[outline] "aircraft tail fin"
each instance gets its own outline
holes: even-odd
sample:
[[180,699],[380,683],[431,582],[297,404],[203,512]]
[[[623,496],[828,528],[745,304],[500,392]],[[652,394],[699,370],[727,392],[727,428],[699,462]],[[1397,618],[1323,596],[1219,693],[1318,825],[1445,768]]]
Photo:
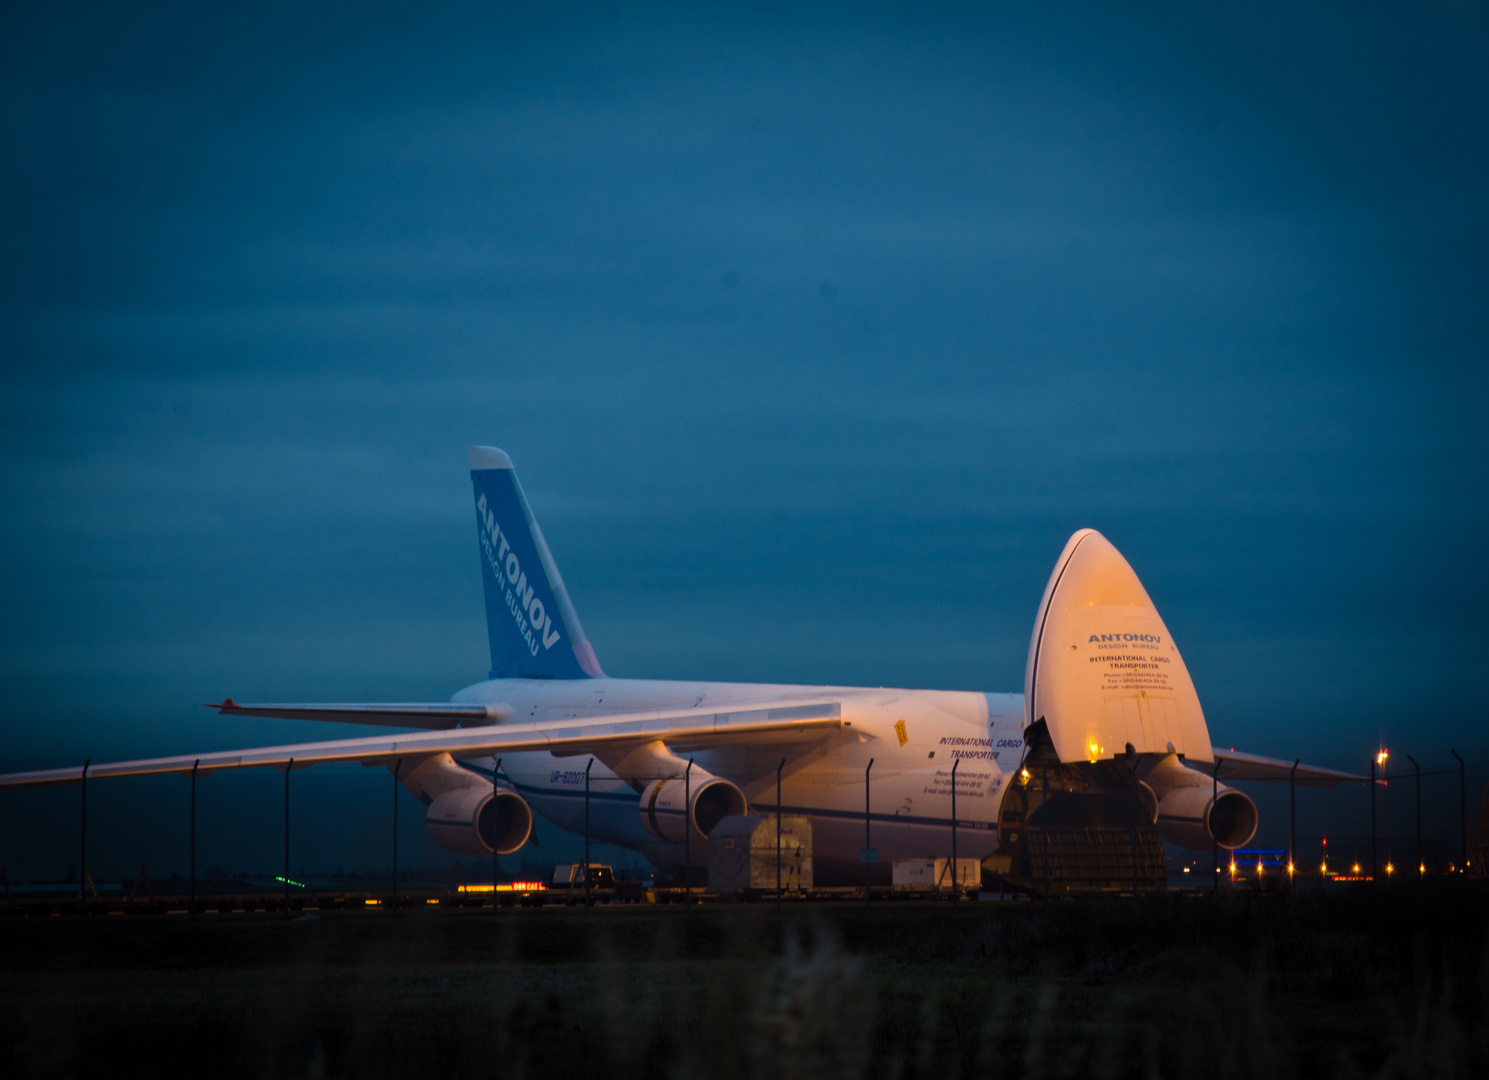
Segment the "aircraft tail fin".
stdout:
[[470,447],[470,466],[475,498],[483,584],[491,652],[491,678],[573,679],[605,676],[584,632],[540,527],[535,520],[507,453],[492,447]]

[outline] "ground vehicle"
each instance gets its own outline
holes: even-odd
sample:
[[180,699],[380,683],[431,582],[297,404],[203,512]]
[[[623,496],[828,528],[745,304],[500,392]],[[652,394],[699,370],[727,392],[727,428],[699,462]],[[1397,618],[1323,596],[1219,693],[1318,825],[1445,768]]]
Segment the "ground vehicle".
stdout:
[[[546,891],[546,902],[572,905],[585,902],[586,896],[586,864],[558,864],[555,868],[553,877]],[[589,885],[588,898],[595,903],[610,903],[616,894],[616,883],[612,867],[591,862],[588,866]]]

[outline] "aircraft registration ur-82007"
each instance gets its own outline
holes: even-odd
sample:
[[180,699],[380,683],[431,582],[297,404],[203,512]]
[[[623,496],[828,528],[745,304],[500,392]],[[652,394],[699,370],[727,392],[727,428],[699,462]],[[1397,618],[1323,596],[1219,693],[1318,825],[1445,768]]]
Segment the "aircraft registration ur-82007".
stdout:
[[[470,456],[492,666],[488,679],[434,704],[216,704],[222,714],[372,724],[413,730],[378,736],[90,766],[86,778],[356,761],[386,767],[427,806],[427,828],[438,845],[471,856],[514,853],[531,837],[534,811],[570,832],[588,827],[591,838],[638,851],[665,873],[706,862],[706,837],[727,815],[780,812],[811,818],[815,883],[888,883],[893,860],[948,855],[954,804],[960,856],[981,859],[984,880],[1036,892],[1162,884],[1165,876],[1161,838],[1190,849],[1239,848],[1254,836],[1259,818],[1253,801],[1218,778],[1330,786],[1359,776],[1213,748],[1198,697],[1172,637],[1131,567],[1106,538],[1090,529],[1074,533],[1058,558],[1034,620],[1022,694],[611,679],[602,670],[506,453],[476,446]],[[0,775],[3,787],[78,783],[82,768]],[[870,822],[877,861],[861,865],[865,820]]]

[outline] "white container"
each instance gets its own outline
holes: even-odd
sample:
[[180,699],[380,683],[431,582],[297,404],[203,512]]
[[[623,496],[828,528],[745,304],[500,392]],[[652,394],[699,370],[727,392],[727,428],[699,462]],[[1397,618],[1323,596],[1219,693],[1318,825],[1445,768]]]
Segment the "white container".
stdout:
[[[930,891],[935,890],[950,891],[952,884],[950,860],[946,858],[896,859],[892,866],[892,883],[894,888],[906,891]],[[956,862],[956,881],[963,891],[979,892],[981,885],[981,862],[974,858],[958,858]]]

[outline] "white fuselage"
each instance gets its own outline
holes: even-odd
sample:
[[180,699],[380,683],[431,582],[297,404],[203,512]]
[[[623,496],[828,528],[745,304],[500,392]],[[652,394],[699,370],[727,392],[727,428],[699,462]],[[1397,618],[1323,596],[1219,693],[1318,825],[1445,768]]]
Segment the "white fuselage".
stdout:
[[[654,710],[783,706],[798,702],[839,701],[845,726],[807,742],[756,742],[684,754],[700,768],[740,786],[755,813],[776,813],[777,768],[784,759],[780,782],[782,813],[811,817],[818,882],[864,880],[859,850],[867,845],[879,851],[873,877],[887,880],[893,859],[949,856],[952,843],[952,772],[955,765],[958,857],[982,859],[998,847],[997,816],[1004,789],[1018,768],[1023,748],[1024,711],[1022,694],[610,679],[588,680],[491,680],[461,690],[454,702],[504,704],[515,710],[510,722],[537,722]],[[517,791],[543,817],[568,832],[585,832],[585,768],[589,766],[589,835],[593,840],[636,849],[661,869],[675,869],[684,863],[684,844],[660,841],[643,824],[637,778],[621,776],[588,756],[558,756],[545,751],[504,755],[501,764],[502,787]],[[694,843],[691,864],[706,865],[706,849]],[[868,774],[868,845],[865,841],[865,770]],[[489,770],[491,757],[478,763]]]

